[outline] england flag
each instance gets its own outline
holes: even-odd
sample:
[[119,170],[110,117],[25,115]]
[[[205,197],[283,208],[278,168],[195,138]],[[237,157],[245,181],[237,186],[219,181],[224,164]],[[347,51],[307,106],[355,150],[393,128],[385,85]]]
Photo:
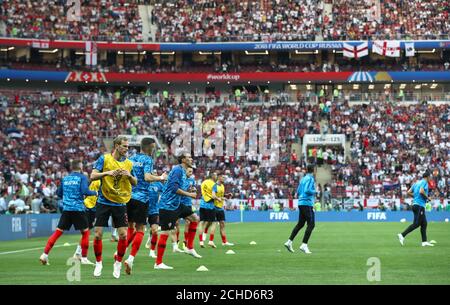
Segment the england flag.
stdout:
[[87,41],[86,40],[85,47],[85,51],[86,49],[85,56],[85,61],[86,65],[90,65],[94,66],[97,65],[97,45],[95,42]]
[[347,43],[343,43],[343,54],[345,57],[354,58],[360,58],[368,55],[368,42],[364,42],[360,44],[355,46],[356,45],[351,45]]
[[400,41],[374,41],[373,44],[372,48],[372,52],[385,56],[392,57],[400,57]]

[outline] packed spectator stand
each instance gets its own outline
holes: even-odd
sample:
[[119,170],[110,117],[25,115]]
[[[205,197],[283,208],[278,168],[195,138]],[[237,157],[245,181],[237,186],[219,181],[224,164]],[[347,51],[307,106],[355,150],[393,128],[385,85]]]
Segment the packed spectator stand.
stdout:
[[4,36],[22,38],[31,38],[67,40],[87,40],[125,42],[139,42],[143,40],[143,20],[139,14],[138,5],[149,5],[154,9],[146,22],[156,27],[155,42],[262,41],[270,42],[281,41],[348,40],[387,39],[447,39],[450,30],[448,1],[428,0],[405,1],[401,0],[362,0],[352,1],[352,6],[343,0],[267,0],[249,1],[227,0],[173,0],[165,1],[145,0],[115,1],[107,0],[81,1],[79,20],[71,21],[65,0],[46,0],[38,2],[22,0],[0,1],[0,19],[5,25]]
[[113,1],[109,0],[80,1],[80,16],[70,13],[75,11],[70,10],[65,0],[47,0],[37,1],[13,0],[13,1],[0,1],[0,19],[6,24],[6,36],[21,38],[34,38],[56,40],[89,40],[123,42],[137,42],[142,41],[142,21],[139,16],[138,4],[148,3],[148,1],[130,0]]
[[[175,120],[191,121],[195,113],[201,112],[206,120],[226,121],[273,120],[280,122],[280,163],[275,167],[259,167],[262,156],[249,154],[245,157],[196,157],[196,178],[201,180],[205,173],[205,169],[223,170],[227,175],[226,185],[236,198],[293,198],[305,162],[304,158],[294,155],[291,150],[292,143],[299,143],[305,133],[346,133],[351,143],[350,155],[344,161],[340,153],[329,149],[322,166],[327,166],[334,172],[331,184],[320,188],[329,188],[332,197],[342,197],[348,195],[338,191],[355,185],[359,196],[394,195],[398,198],[405,198],[406,190],[422,171],[428,168],[439,169],[439,176],[435,181],[440,196],[447,199],[450,195],[450,130],[445,129],[449,122],[450,111],[448,104],[438,106],[424,104],[400,106],[388,101],[373,103],[369,105],[349,105],[345,100],[337,100],[329,110],[332,115],[323,115],[321,105],[304,103],[273,105],[251,105],[221,104],[216,107],[192,105],[186,97],[158,97],[158,105],[144,93],[137,96],[122,92],[91,92],[79,93],[59,91],[52,92],[2,91],[0,105],[0,145],[1,167],[0,186],[5,205],[2,210],[8,210],[7,202],[20,198],[29,206],[28,210],[44,212],[55,208],[56,199],[54,193],[61,178],[66,174],[69,160],[81,157],[87,165],[86,170],[90,171],[92,163],[106,149],[103,139],[112,137],[118,134],[150,134],[155,136],[170,149],[170,143],[176,135],[168,131]],[[159,171],[169,170],[172,160],[167,158],[167,153],[159,151],[156,156],[156,167]],[[321,131],[319,120],[327,120],[326,129]],[[399,185],[393,189],[383,187],[386,180],[391,185]],[[47,205],[39,205],[39,200],[43,200]]]

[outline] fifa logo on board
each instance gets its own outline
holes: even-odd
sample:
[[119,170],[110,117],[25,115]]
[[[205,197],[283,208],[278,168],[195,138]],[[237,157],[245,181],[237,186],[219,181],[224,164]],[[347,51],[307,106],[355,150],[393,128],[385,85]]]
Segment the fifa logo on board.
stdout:
[[367,220],[385,220],[387,219],[386,214],[385,212],[368,212],[367,215]]
[[271,212],[270,215],[270,220],[289,220],[289,214],[285,212]]

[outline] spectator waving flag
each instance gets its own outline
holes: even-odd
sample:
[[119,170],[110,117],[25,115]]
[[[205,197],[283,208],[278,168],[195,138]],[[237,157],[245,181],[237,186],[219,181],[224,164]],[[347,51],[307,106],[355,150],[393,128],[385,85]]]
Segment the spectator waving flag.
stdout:
[[85,60],[86,65],[93,65],[93,66],[97,65],[97,46],[95,42],[87,41],[86,41],[85,45],[86,53],[85,51],[85,56],[86,62]]
[[372,52],[385,56],[392,57],[400,57],[400,41],[374,41],[373,44],[372,48]]
[[383,186],[384,190],[388,191],[393,190],[399,188],[400,188],[400,183],[397,181],[393,181],[389,179],[387,179],[383,181]]
[[354,58],[360,58],[368,55],[368,42],[364,42],[357,45],[353,45],[344,42],[343,45],[343,54],[345,57]]

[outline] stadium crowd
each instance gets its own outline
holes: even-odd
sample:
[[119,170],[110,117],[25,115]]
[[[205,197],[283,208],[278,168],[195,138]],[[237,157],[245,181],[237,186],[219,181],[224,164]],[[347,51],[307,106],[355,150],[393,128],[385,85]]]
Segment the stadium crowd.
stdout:
[[104,0],[91,1],[81,0],[80,15],[72,14],[65,0],[45,0],[39,1],[14,0],[10,1],[0,1],[0,20],[5,24],[7,37],[34,38],[54,40],[75,40],[90,41],[88,40],[135,42],[142,41],[142,21],[139,16],[138,5],[149,1],[129,0],[114,1]]
[[163,42],[193,41],[252,41],[269,40],[273,41],[282,40],[314,40],[316,31],[322,20],[323,1],[318,0],[296,1],[279,0],[275,1],[242,1],[230,0],[200,1],[181,0],[177,1],[160,2],[155,5],[155,22],[158,28],[155,40]]
[[[68,8],[64,0],[45,0],[38,3],[22,0],[0,1],[0,19],[4,24],[4,35],[11,37],[53,39],[123,41],[142,42],[142,23],[138,10],[138,4],[151,4],[153,9],[148,21],[151,25],[156,27],[156,42],[201,42],[224,41],[288,41],[392,39],[437,39],[447,37],[450,29],[448,1],[428,0],[414,0],[410,1],[398,0],[358,0],[349,5],[345,0],[274,0],[252,1],[222,0],[182,0],[160,1],[151,0],[111,1],[107,0],[81,1],[81,15],[79,21],[68,21]],[[325,9],[327,4],[331,5],[331,9]]]
[[[157,36],[157,41],[166,42],[189,41],[195,42],[220,41],[265,41],[269,42],[278,41],[319,40],[395,39],[410,38],[427,39],[436,38],[442,35],[448,35],[449,30],[448,15],[448,3],[443,3],[439,1],[431,1],[415,0],[411,3],[400,0],[370,1],[358,0],[349,5],[347,1],[339,0],[330,1],[310,0],[236,1],[227,0],[204,1],[177,0],[179,1],[166,1],[155,5],[155,22],[158,27]],[[331,14],[324,12],[324,6],[327,2],[332,4]]]
[[398,198],[405,198],[407,191],[416,178],[416,173],[422,173],[427,169],[437,169],[439,174],[432,185],[436,196],[449,199],[450,193],[450,153],[450,131],[449,127],[450,111],[448,105],[433,106],[425,104],[406,107],[396,107],[386,101],[369,105],[357,105],[352,107],[336,108],[332,110],[331,128],[338,133],[346,133],[351,140],[350,156],[346,160],[345,165],[338,165],[333,168],[335,174],[334,181],[343,188],[347,186],[358,186],[361,192],[367,196],[394,195]]
[[[22,199],[29,200],[32,192],[41,192],[44,187],[57,185],[59,180],[67,173],[66,168],[70,159],[81,156],[90,165],[105,149],[101,137],[123,133],[134,134],[153,134],[169,144],[175,135],[167,132],[175,119],[191,119],[195,111],[207,113],[206,107],[189,107],[186,101],[174,102],[172,98],[162,100],[159,108],[149,109],[148,104],[136,102],[134,98],[110,96],[115,107],[110,104],[97,104],[95,94],[85,94],[77,98],[63,94],[37,97],[33,95],[23,95],[3,96],[0,113],[2,134],[0,134],[2,166],[1,187],[3,192],[11,196],[15,194],[19,195],[24,187],[34,191],[22,192]],[[263,189],[263,183],[257,181],[257,177],[266,177],[271,173],[261,172],[253,158],[240,162],[232,158],[220,160],[220,165],[217,159],[198,159],[197,177],[204,175],[202,161],[219,169],[228,169],[229,175],[236,175],[234,181],[238,187],[232,190],[240,196],[247,196],[251,188],[259,196]],[[318,132],[309,120],[307,127],[307,113],[298,113],[288,106],[277,108],[279,118],[283,115],[286,119],[281,126],[280,137],[285,140],[282,146],[281,159],[287,163],[289,155],[287,149],[289,141],[294,140],[298,132]],[[211,108],[207,118],[222,116],[226,113],[237,119],[260,119],[272,117],[274,113],[267,109],[259,116],[259,107],[242,109],[238,106],[231,106],[224,108]],[[288,180],[287,165],[276,170]],[[287,191],[278,184],[273,189],[279,188],[278,196],[284,197]],[[161,169],[168,169],[162,158],[158,158],[157,165]],[[50,197],[54,198],[54,187]],[[301,123],[294,119],[302,119]]]
[[[175,120],[192,120],[194,113],[202,113],[205,121],[214,120],[218,122],[231,121],[274,120],[279,122],[280,149],[279,164],[275,167],[261,167],[262,155],[249,154],[245,157],[195,157],[197,179],[201,179],[210,168],[224,171],[227,175],[226,186],[235,198],[292,198],[302,172],[305,160],[291,151],[291,143],[298,143],[305,133],[345,133],[351,142],[350,156],[344,159],[342,151],[329,148],[319,154],[324,160],[318,163],[330,166],[333,173],[332,185],[318,187],[325,190],[329,188],[331,197],[345,197],[344,189],[349,186],[357,186],[359,195],[374,196],[395,194],[399,198],[405,198],[405,192],[418,173],[428,168],[438,168],[439,176],[435,182],[441,197],[450,198],[450,131],[445,127],[449,124],[450,111],[448,106],[414,105],[407,107],[395,106],[388,101],[353,107],[340,98],[336,103],[312,105],[300,101],[297,105],[278,105],[248,106],[229,104],[214,107],[190,105],[189,95],[174,96],[165,92],[160,97],[156,108],[145,93],[139,96],[129,94],[125,91],[72,93],[66,92],[25,92],[3,91],[0,100],[0,187],[1,197],[0,212],[42,212],[55,211],[57,207],[55,192],[61,178],[66,175],[69,161],[81,157],[88,166],[106,149],[102,139],[119,134],[151,134],[167,145],[170,153],[170,144],[177,134],[169,131]],[[159,151],[156,157],[156,168],[161,171],[170,169],[166,153]],[[317,150],[312,156],[317,160]],[[320,125],[321,120],[328,123]]]

